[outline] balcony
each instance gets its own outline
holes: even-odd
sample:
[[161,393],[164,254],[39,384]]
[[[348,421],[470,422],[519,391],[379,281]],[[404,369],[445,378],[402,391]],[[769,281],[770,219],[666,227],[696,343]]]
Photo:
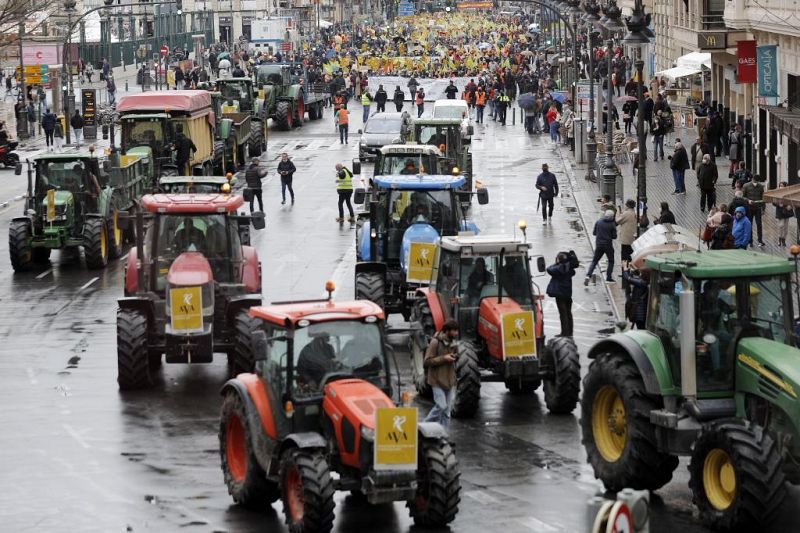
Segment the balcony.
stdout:
[[703,30],[725,30],[726,26],[724,18],[724,12],[720,11],[720,12],[701,15],[701,22]]
[[733,0],[726,2],[723,19],[726,26],[731,29],[750,31],[757,30],[789,36],[800,37],[800,30],[794,21],[800,16],[800,9],[796,4],[778,0]]

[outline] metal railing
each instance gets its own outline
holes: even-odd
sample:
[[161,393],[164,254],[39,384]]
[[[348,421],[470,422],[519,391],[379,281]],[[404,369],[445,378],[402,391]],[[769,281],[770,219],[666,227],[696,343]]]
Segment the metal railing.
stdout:
[[727,28],[724,21],[724,14],[723,10],[718,12],[711,12],[707,14],[701,15],[701,19],[702,29],[707,30],[723,30]]

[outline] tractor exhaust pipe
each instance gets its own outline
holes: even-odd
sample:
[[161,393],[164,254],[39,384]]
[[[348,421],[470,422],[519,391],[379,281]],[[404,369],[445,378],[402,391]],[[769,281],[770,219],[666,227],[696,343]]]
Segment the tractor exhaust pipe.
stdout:
[[502,303],[503,299],[503,287],[505,255],[505,248],[503,247],[500,251],[498,270],[497,276],[498,292],[498,303]]
[[697,393],[696,370],[695,294],[688,279],[682,273],[681,277],[682,291],[679,296],[680,321],[681,337],[680,345],[681,351],[681,384],[682,394],[687,400],[694,401]]
[[145,289],[145,278],[144,241],[144,222],[142,210],[137,210],[136,215],[136,225],[135,229],[136,233],[137,267],[137,282],[138,290],[142,293]]

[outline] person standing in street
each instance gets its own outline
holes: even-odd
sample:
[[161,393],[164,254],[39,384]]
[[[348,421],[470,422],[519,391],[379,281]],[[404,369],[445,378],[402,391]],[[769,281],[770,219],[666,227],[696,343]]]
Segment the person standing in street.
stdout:
[[35,108],[33,102],[29,100],[26,110],[27,119],[29,128],[29,134],[32,138],[36,136],[36,126],[37,120]]
[[[784,204],[782,201],[773,201],[776,211],[775,215],[778,228],[778,247],[786,247],[786,239],[788,232],[788,227],[789,221],[794,215],[794,209],[789,205]],[[777,188],[783,188],[788,186],[788,182],[782,181]]]
[[56,115],[52,113],[50,109],[48,108],[42,118],[41,123],[46,139],[46,146],[48,151],[53,151],[54,137],[54,132],[57,120]]
[[451,80],[448,85],[445,89],[444,91],[446,96],[446,99],[455,99],[459,91],[458,90],[453,81]]
[[412,75],[407,85],[410,93],[410,99],[413,106],[416,101],[416,95],[419,84],[415,77]]
[[554,204],[554,199],[559,193],[559,189],[558,182],[554,174],[549,172],[549,168],[547,164],[542,164],[542,172],[537,177],[535,186],[539,193],[539,203],[541,204],[543,220],[543,225],[547,225],[548,218],[552,219]]
[[432,389],[434,406],[423,421],[427,422],[437,422],[447,431],[449,427],[456,383],[455,364],[458,354],[458,343],[459,327],[457,321],[450,319],[445,322],[442,328],[431,340],[426,350],[423,363],[427,375],[426,380]]
[[614,283],[613,273],[614,263],[614,251],[613,242],[617,237],[617,233],[616,224],[614,220],[614,212],[608,209],[599,220],[594,224],[593,233],[595,237],[595,248],[593,258],[584,280],[584,286],[588,286],[590,280],[600,260],[605,255],[608,261],[606,273],[606,283]]
[[424,112],[424,102],[425,96],[424,89],[419,88],[416,94],[416,100],[415,100],[417,108],[417,118],[420,118]]
[[76,145],[79,149],[81,146],[81,140],[84,123],[83,117],[81,115],[78,110],[76,110],[70,120],[70,124],[73,129]]
[[750,219],[751,227],[754,223],[757,233],[758,244],[761,248],[765,246],[763,239],[762,211],[763,205],[764,186],[758,180],[758,175],[754,174],[750,182],[746,183],[742,189],[744,198],[748,200],[749,206],[748,218]]
[[292,186],[293,175],[296,171],[296,168],[294,164],[289,158],[288,153],[284,152],[281,155],[281,160],[278,165],[277,170],[281,180],[282,205],[286,204],[286,189],[290,190],[291,204],[294,205],[295,201],[295,197]]
[[258,201],[259,211],[263,211],[262,180],[267,174],[266,170],[261,170],[259,163],[259,159],[254,157],[245,172],[245,180],[247,187],[250,191],[250,212],[254,213],[254,205],[256,198]]
[[745,208],[741,206],[735,209],[733,227],[732,231],[734,242],[734,247],[738,249],[746,249],[750,244],[752,236],[752,226],[750,221],[747,217]]
[[337,163],[335,168],[337,172],[336,181],[336,187],[338,195],[338,213],[337,222],[342,222],[344,218],[343,204],[346,203],[349,211],[349,222],[355,221],[353,208],[351,202],[351,198],[353,193],[352,172],[340,163]]
[[110,106],[115,106],[115,102],[116,86],[113,75],[107,78],[107,82],[106,86],[108,94],[108,102]]
[[575,270],[568,254],[564,252],[557,253],[555,264],[548,266],[546,270],[551,277],[546,290],[546,294],[551,297],[555,298],[561,325],[561,331],[559,336],[573,337],[572,294],[572,279],[575,275]]
[[486,103],[487,97],[486,91],[482,85],[477,88],[475,95],[476,117],[476,123],[483,124],[484,111]]
[[399,85],[397,85],[393,95],[393,101],[396,107],[396,112],[401,112],[403,108],[405,96],[402,90]]
[[660,109],[656,114],[651,125],[651,132],[654,138],[654,161],[658,161],[659,150],[663,161],[664,157],[664,137],[666,132]]
[[373,98],[368,89],[366,89],[361,95],[361,102],[363,110],[362,119],[362,123],[365,124],[367,123],[369,117],[371,104]]
[[53,136],[55,147],[55,151],[62,152],[63,148],[63,141],[64,133],[61,121],[56,119]]
[[186,176],[191,175],[189,168],[189,162],[191,158],[191,154],[198,150],[192,140],[187,137],[184,133],[182,124],[176,124],[176,136],[172,146],[172,148],[176,153],[176,162],[178,169],[178,175]]
[[697,175],[698,185],[701,194],[700,199],[700,209],[704,214],[706,208],[710,211],[716,204],[716,185],[718,178],[718,171],[716,165],[711,162],[710,155],[706,154],[703,157],[702,162],[697,169]]
[[685,183],[685,172],[690,166],[687,152],[682,143],[676,141],[674,148],[674,152],[671,157],[670,166],[672,171],[675,189],[674,194],[686,194]]
[[630,261],[632,261],[632,244],[636,237],[637,217],[635,209],[637,203],[632,199],[628,199],[625,203],[625,207],[616,215],[615,219],[618,229],[618,237],[621,248],[621,260],[623,264],[623,270],[629,266]]
[[729,168],[729,178],[733,179],[734,172],[737,170],[743,151],[743,138],[741,125],[737,124],[729,133],[728,138],[728,149],[730,165]]
[[349,122],[349,113],[346,107],[342,105],[336,113],[336,117],[339,130],[340,140],[340,144],[348,144]]
[[643,273],[637,269],[624,269],[622,275],[623,280],[630,288],[626,291],[625,314],[626,318],[640,330],[646,329],[647,306],[649,293],[649,285],[647,273]]
[[382,84],[381,84],[376,92],[374,100],[375,100],[377,107],[376,113],[385,112],[385,106],[388,99],[388,95],[384,88]]
[[500,91],[496,99],[496,107],[501,125],[506,126],[506,121],[507,109],[510,103],[510,98],[506,95],[504,90],[500,90]]

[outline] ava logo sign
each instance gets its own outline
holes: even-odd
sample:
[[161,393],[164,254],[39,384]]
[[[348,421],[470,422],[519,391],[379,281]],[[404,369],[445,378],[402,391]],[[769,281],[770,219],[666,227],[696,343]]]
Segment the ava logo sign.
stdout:
[[505,358],[532,356],[536,354],[535,329],[534,315],[532,311],[524,311],[520,312],[507,313],[502,316],[501,335],[503,342],[503,354]]

